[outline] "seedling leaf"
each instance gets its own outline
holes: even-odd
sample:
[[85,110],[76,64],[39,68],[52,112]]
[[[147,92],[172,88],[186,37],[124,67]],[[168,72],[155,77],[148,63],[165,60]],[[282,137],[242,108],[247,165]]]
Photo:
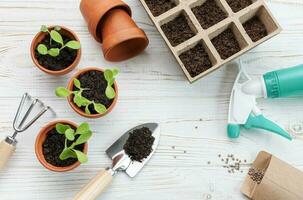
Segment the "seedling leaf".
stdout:
[[81,89],[81,84],[79,80],[75,78],[74,79],[73,81],[75,86],[79,89]]
[[39,54],[43,55],[47,55],[48,54],[48,50],[46,46],[43,44],[39,44],[37,48],[37,50],[39,53]]
[[114,89],[109,85],[108,85],[106,89],[105,93],[108,99],[112,99],[115,98],[116,94]]
[[79,107],[81,107],[83,103],[82,100],[82,96],[78,95],[80,94],[75,94],[73,100],[74,103]]
[[81,48],[81,44],[77,41],[71,40],[73,41],[69,41],[69,42],[65,44],[65,46],[71,48],[71,49],[75,49],[76,50]]
[[107,81],[108,82],[113,79],[113,72],[111,70],[107,69],[106,69],[104,73],[104,76]]
[[48,50],[48,54],[53,57],[55,57],[59,55],[60,53],[60,49],[56,48],[52,48]]
[[107,110],[105,106],[99,103],[94,103],[94,109],[100,114],[102,114],[106,112]]
[[74,133],[76,132],[72,129],[70,128],[65,131],[65,135],[68,140],[73,141],[75,138]]
[[85,108],[85,113],[90,115],[91,113],[89,109],[89,105],[88,104]]
[[80,124],[77,129],[76,132],[76,134],[83,134],[90,130],[89,124],[85,122],[81,124]]
[[44,25],[42,25],[40,29],[41,32],[48,32],[48,27]]
[[85,133],[80,135],[76,142],[76,145],[79,145],[85,143],[91,138],[92,134],[92,132],[90,131],[86,131]]
[[77,157],[76,153],[72,150],[68,148],[64,149],[61,153],[59,157],[60,159],[61,160],[65,160],[69,158],[75,158]]
[[116,68],[112,70],[113,76],[114,78],[119,72],[120,71]]
[[80,163],[82,163],[82,164],[87,162],[88,161],[87,156],[87,155],[80,151],[74,149],[73,151],[75,152]]
[[56,126],[56,131],[60,134],[65,134],[66,130],[70,129],[72,128],[68,125],[66,125],[59,123],[57,123]]
[[61,97],[68,97],[71,93],[69,90],[63,87],[57,87],[55,92],[56,96]]
[[52,39],[53,40],[58,43],[62,45],[63,47],[63,41],[62,37],[59,32],[55,31],[57,30],[52,30],[50,33],[50,35]]

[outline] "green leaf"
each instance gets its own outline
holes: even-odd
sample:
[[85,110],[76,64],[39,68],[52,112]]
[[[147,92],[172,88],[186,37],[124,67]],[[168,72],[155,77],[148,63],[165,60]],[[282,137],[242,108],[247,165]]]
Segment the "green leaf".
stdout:
[[82,164],[87,162],[88,160],[87,155],[80,151],[74,149],[73,151],[75,152],[80,163],[82,163]]
[[39,54],[43,55],[47,55],[48,51],[47,47],[45,47],[47,46],[43,44],[39,44],[37,48],[37,50],[39,53]]
[[104,76],[107,81],[108,82],[113,79],[113,73],[110,69],[106,69],[104,73]]
[[80,124],[77,129],[76,132],[76,134],[83,134],[90,130],[89,124],[85,122],[81,124]]
[[74,50],[79,49],[81,48],[81,44],[77,41],[71,40],[73,41],[69,41],[69,42],[65,44],[65,46],[71,48],[72,49],[76,49]]
[[48,54],[53,57],[55,57],[59,55],[60,53],[60,49],[58,48],[52,48],[48,50]]
[[97,103],[94,103],[94,108],[96,111],[97,112],[100,114],[102,114],[106,112],[107,110],[105,106],[101,104]]
[[80,81],[76,78],[74,78],[73,83],[74,81],[74,86],[78,88],[79,89],[81,89],[81,85]]
[[60,134],[65,134],[66,130],[70,129],[72,128],[68,125],[66,125],[59,123],[57,123],[56,126],[56,131]]
[[54,29],[56,31],[60,31],[61,29],[61,27],[59,26],[55,26]]
[[51,39],[60,44],[63,46],[63,39],[59,32],[55,31],[57,30],[52,30],[50,33]]
[[90,115],[91,113],[89,109],[89,105],[88,104],[85,108],[85,113]]
[[92,103],[91,101],[86,98],[82,96],[81,97],[81,93],[76,94],[74,95],[74,99],[73,100],[75,104],[79,107],[86,106]]
[[48,32],[48,27],[44,25],[42,25],[40,29],[41,32]]
[[87,132],[83,134],[79,136],[79,137],[76,142],[76,145],[79,145],[85,143],[91,138],[92,134],[92,132],[90,131],[85,131]]
[[56,96],[61,97],[68,97],[71,93],[69,90],[63,87],[59,87],[57,88],[56,88],[55,92]]
[[105,93],[108,99],[112,99],[115,98],[116,94],[114,89],[110,86],[108,85],[106,89]]
[[75,131],[74,130],[70,128],[71,129],[67,129],[65,132],[65,136],[68,140],[73,141],[75,140],[75,136],[74,135]]
[[113,75],[114,77],[119,73],[119,69],[116,68],[112,70]]
[[64,149],[61,153],[59,157],[60,159],[61,160],[65,160],[69,158],[77,158],[77,157],[76,153],[72,150],[68,148]]
[[79,107],[83,106],[82,105],[82,96],[79,94],[75,94],[73,100],[74,103]]

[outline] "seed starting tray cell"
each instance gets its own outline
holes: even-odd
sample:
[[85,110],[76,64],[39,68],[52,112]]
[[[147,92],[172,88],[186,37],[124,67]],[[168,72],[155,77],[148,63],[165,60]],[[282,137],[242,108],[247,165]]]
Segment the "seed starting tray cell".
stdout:
[[[152,20],[186,75],[188,79],[191,83],[212,72],[228,62],[234,59],[281,32],[281,28],[271,13],[263,0],[171,0],[140,0]],[[256,18],[261,22],[261,26],[265,27],[267,34],[260,39],[254,42],[250,36],[249,30],[243,28],[250,20]],[[241,1],[240,4],[234,4],[237,6],[244,2],[244,8],[236,8],[240,11],[234,12],[234,7],[227,2],[235,3],[235,1]],[[236,46],[230,41],[236,41]],[[225,46],[223,49],[217,46]],[[250,2],[246,6],[245,3]]]

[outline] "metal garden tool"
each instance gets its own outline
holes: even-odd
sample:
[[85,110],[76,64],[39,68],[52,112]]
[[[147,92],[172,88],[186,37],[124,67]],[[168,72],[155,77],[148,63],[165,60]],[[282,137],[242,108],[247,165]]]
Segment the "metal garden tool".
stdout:
[[264,117],[261,111],[257,106],[256,98],[276,98],[301,95],[303,94],[303,65],[299,65],[294,67],[269,72],[258,78],[253,79],[241,68],[233,88],[230,101],[228,125],[228,136],[231,138],[238,138],[240,134],[240,127],[242,126],[247,129],[256,128],[263,129],[277,134],[287,139],[292,140],[291,136],[283,129],[280,126]]
[[[26,131],[31,125],[43,115],[46,111],[50,109],[50,107],[48,106],[44,106],[43,102],[38,99],[33,100],[27,92],[23,96],[14,119],[13,126],[13,127],[15,131],[13,135],[8,137],[0,143],[0,171],[3,169],[7,162],[14,152],[15,151],[17,142],[16,137],[18,133]],[[26,121],[28,117],[34,108],[36,106],[40,104],[42,107],[41,111],[28,122],[25,124]],[[20,121],[19,119],[22,112],[22,111],[26,104],[30,104],[28,108],[24,113],[23,117]]]
[[[95,200],[109,185],[112,181],[114,175],[121,171],[125,172],[129,176],[132,178],[136,176],[138,173],[149,160],[155,151],[158,145],[160,136],[160,129],[158,124],[154,123],[146,123],[148,124],[143,124],[136,127],[128,131],[106,150],[107,155],[112,159],[113,163],[112,167],[102,170],[74,197],[74,200]],[[149,156],[142,161],[143,162],[132,161],[130,157],[125,152],[123,149],[126,142],[128,138],[130,133],[134,130],[139,129],[144,127],[148,128],[152,132],[152,136],[156,139],[155,140],[152,147],[152,151]]]

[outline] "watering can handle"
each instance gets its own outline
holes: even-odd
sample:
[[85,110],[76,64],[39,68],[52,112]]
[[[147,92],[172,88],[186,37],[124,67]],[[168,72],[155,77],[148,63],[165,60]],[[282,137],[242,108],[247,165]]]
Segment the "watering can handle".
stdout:
[[112,181],[113,177],[111,173],[108,171],[104,169],[98,173],[80,192],[72,199],[75,200],[95,200],[101,193],[105,191],[105,189],[109,186]]
[[12,155],[14,152],[16,148],[16,146],[12,144],[10,144],[5,140],[3,140],[0,144],[0,171],[2,171],[9,159]]

